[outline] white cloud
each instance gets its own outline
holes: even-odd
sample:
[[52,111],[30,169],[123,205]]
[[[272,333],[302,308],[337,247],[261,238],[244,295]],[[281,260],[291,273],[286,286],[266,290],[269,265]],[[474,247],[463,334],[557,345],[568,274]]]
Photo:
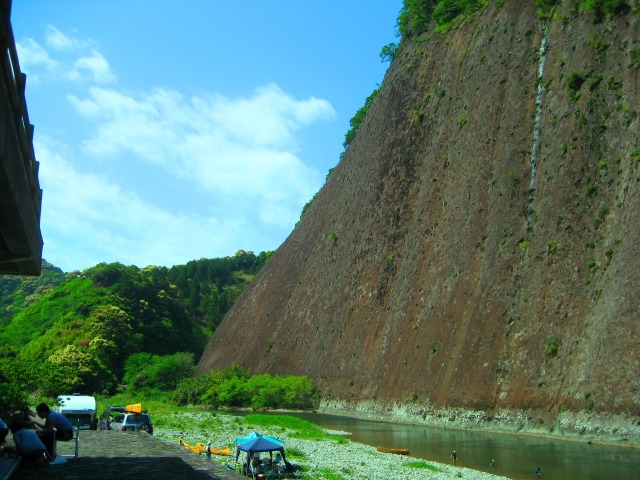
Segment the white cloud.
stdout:
[[[65,129],[82,124],[73,134],[90,131],[89,136],[69,145],[37,135],[36,145],[43,196],[42,230],[45,243],[44,258],[66,271],[114,261],[141,266],[181,264],[195,258],[230,255],[239,248],[256,251],[278,247],[297,221],[302,207],[321,186],[324,175],[303,161],[304,145],[300,144],[299,130],[313,123],[335,117],[334,109],[327,101],[313,97],[298,100],[275,84],[263,85],[244,97],[232,98],[218,94],[189,97],[168,88],[155,88],[137,95],[129,95],[118,89],[90,86],[117,81],[107,59],[88,43],[49,26],[47,33],[48,51],[31,38],[23,42],[20,54],[34,74],[46,79],[73,80],[76,89],[66,96],[78,117],[61,123],[57,134],[66,135]],[[89,90],[76,90],[85,86],[88,82]]]
[[85,100],[70,95],[70,101],[82,116],[96,122],[95,134],[83,143],[87,154],[115,161],[121,153],[131,162],[131,155],[165,170],[172,175],[198,184],[220,203],[227,205],[250,203],[254,205],[258,217],[266,222],[291,226],[301,207],[318,188],[320,173],[306,165],[297,155],[299,148],[294,133],[307,123],[333,117],[334,111],[329,103],[315,98],[297,101],[274,84],[259,88],[248,98],[232,99],[219,95],[187,100],[177,92],[159,88],[136,100],[113,90],[93,88]]
[[116,81],[116,76],[113,72],[108,62],[100,52],[91,48],[91,41],[65,35],[53,26],[47,26],[45,31],[47,49],[31,37],[16,43],[21,64],[22,70],[29,74],[32,82],[39,82],[44,78],[77,82],[86,81],[98,84],[112,83]]
[[242,224],[246,221],[201,214],[195,211],[177,215],[143,201],[133,192],[123,190],[106,177],[79,171],[68,158],[69,148],[45,137],[35,144],[41,164],[40,179],[44,193],[41,225],[45,244],[44,257],[67,272],[81,265],[85,268],[101,262],[119,262],[141,266],[152,265],[171,265],[185,263],[189,260],[202,257],[204,252],[226,251],[228,244],[243,245],[242,238],[238,238],[236,233],[240,229],[250,232],[251,226]]
[[73,68],[70,73],[70,78],[77,79],[83,78],[85,73],[88,73],[95,83],[110,83],[115,82],[116,78],[111,69],[107,61],[102,54],[94,50],[92,51],[90,56],[81,57],[73,63]]
[[30,74],[30,81],[36,83],[40,80],[37,72],[42,71],[46,74],[50,74],[58,70],[58,62],[49,56],[48,52],[34,40],[30,37],[21,42],[16,42],[16,47],[18,52],[18,56],[20,60],[20,66],[22,71]]
[[47,25],[45,28],[45,38],[47,45],[48,45],[55,50],[62,51],[75,50],[85,48],[90,42],[79,38],[70,36],[65,34],[55,27],[51,25]]
[[[70,102],[84,119],[95,126],[93,135],[84,141],[82,154],[77,147],[58,144],[52,139],[41,139],[35,147],[41,164],[40,177],[44,192],[42,226],[45,243],[44,257],[65,270],[114,261],[141,266],[152,264],[169,266],[205,256],[214,257],[233,253],[239,248],[258,250],[277,247],[288,234],[297,220],[301,209],[321,184],[322,175],[301,160],[295,132],[306,124],[332,117],[334,109],[325,101],[316,99],[296,100],[274,85],[259,88],[247,98],[231,99],[218,95],[188,100],[176,91],[157,89],[136,99],[112,89],[91,88],[87,98],[69,97]],[[161,199],[147,193],[147,189],[155,183],[166,185]],[[48,259],[49,251],[56,253]]]

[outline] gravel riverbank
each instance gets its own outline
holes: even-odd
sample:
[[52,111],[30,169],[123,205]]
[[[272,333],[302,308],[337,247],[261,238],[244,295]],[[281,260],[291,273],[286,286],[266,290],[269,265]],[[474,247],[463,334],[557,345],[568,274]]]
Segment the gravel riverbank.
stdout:
[[400,455],[380,453],[374,447],[349,441],[345,443],[334,440],[310,440],[293,438],[288,431],[281,428],[259,428],[244,424],[241,418],[229,415],[196,412],[163,415],[162,420],[157,423],[154,435],[167,441],[177,443],[181,439],[190,444],[211,442],[211,446],[215,448],[232,447],[232,457],[212,456],[212,460],[224,465],[228,463],[233,467],[235,463],[235,453],[234,442],[235,438],[248,435],[256,430],[263,434],[274,436],[284,441],[286,458],[293,464],[302,467],[302,478],[313,479],[347,480],[356,479],[385,480],[389,479],[420,480],[429,479],[440,480],[461,478],[471,480],[493,480],[505,478],[474,470]]

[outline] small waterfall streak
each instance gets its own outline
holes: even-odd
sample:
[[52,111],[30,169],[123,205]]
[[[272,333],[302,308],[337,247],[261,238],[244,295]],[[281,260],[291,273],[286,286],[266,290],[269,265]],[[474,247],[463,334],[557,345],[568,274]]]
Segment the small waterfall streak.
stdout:
[[540,141],[540,137],[542,110],[542,103],[544,90],[543,81],[544,68],[546,59],[547,45],[548,38],[546,26],[544,27],[539,53],[539,57],[537,75],[537,82],[535,100],[535,111],[533,135],[533,142],[530,160],[530,180],[528,200],[527,232],[530,233],[532,226],[532,209],[536,184],[536,164]]

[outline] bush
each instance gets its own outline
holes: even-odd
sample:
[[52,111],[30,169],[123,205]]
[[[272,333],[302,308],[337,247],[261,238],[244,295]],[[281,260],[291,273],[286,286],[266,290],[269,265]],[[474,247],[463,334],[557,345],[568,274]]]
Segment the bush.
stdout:
[[433,0],[404,0],[399,16],[397,20],[397,25],[400,35],[407,37],[420,35],[427,32],[432,13],[437,1]]
[[394,59],[397,52],[398,45],[393,42],[384,46],[380,52],[379,56],[382,62],[386,62],[387,61],[392,62]]
[[343,144],[345,151],[351,143],[357,134],[367,114],[369,109],[377,96],[379,89],[375,89],[366,99],[363,107],[361,107],[351,119],[350,122],[351,127],[349,131],[345,134],[345,140]]
[[451,22],[460,15],[468,13],[472,13],[477,10],[480,6],[479,0],[441,0],[437,5],[433,11],[433,17],[439,26],[443,26]]
[[172,355],[152,355],[144,352],[136,354],[130,356],[125,363],[125,374],[123,378],[124,382],[128,385],[132,392],[139,392],[145,390],[171,391],[176,389],[179,382],[183,379],[191,376],[194,369],[194,357],[193,353],[183,352],[179,352]]
[[318,399],[317,390],[310,379],[304,376],[300,377],[295,376],[273,377],[268,374],[251,376],[249,371],[233,365],[225,370],[214,371],[200,377],[184,379],[179,383],[173,398],[178,405],[206,405],[214,408],[227,407],[233,408],[250,407],[255,410],[284,408],[285,409],[314,409]]
[[545,355],[551,358],[555,358],[557,356],[559,348],[560,343],[560,339],[556,338],[554,338],[548,341],[544,351]]
[[614,16],[621,15],[631,12],[631,7],[627,0],[585,0],[579,6],[584,10],[593,10],[597,21],[600,21],[604,19],[605,15],[610,15]]

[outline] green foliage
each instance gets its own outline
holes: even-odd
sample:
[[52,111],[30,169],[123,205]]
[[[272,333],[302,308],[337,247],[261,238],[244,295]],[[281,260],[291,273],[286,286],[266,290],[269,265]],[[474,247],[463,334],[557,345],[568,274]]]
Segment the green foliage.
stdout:
[[507,174],[508,179],[511,181],[514,187],[520,183],[520,179],[517,174],[513,171],[509,171]]
[[43,295],[65,281],[65,274],[58,268],[43,260],[42,263],[42,272],[40,276],[29,276],[7,275],[0,276],[0,325],[6,325],[17,312],[36,301]]
[[68,345],[53,353],[48,359],[49,364],[54,367],[53,374],[49,381],[48,391],[43,393],[54,396],[57,392],[93,392],[102,390],[103,388],[113,386],[107,384],[110,376],[110,372],[106,368],[91,352],[84,351],[74,345]]
[[583,73],[576,71],[572,71],[569,76],[566,83],[566,88],[571,98],[576,102],[580,97],[579,91],[582,86],[587,78]]
[[14,415],[25,410],[29,404],[27,389],[23,383],[24,377],[21,377],[21,374],[16,375],[16,373],[8,362],[0,360],[0,418],[7,422]]
[[290,409],[312,409],[317,402],[318,394],[313,382],[307,377],[288,376],[274,377],[268,374],[250,376],[250,372],[234,365],[226,369],[214,371],[200,377],[183,379],[178,385],[173,400],[179,405],[186,405],[193,404],[210,406],[214,408],[225,407],[250,407],[255,410],[283,408]]
[[393,62],[397,52],[398,46],[395,42],[391,42],[383,47],[379,55],[382,62]]
[[[240,379],[244,383],[250,374],[250,371],[234,364],[226,369],[212,371],[204,375],[193,378],[184,379],[179,382],[173,397],[173,401],[178,405],[209,405],[215,407],[222,405],[219,399],[221,385],[228,382],[233,383]],[[225,395],[229,395],[230,387],[226,387]]]
[[307,211],[313,202],[316,198],[318,194],[318,192],[316,192],[310,200],[303,206],[300,216],[299,220],[303,220],[302,219],[305,215]]
[[561,3],[561,0],[535,0],[535,6],[537,7],[537,11],[539,15],[546,15],[550,12],[552,8]]
[[181,380],[191,377],[195,368],[193,352],[180,352],[170,355],[153,355],[145,352],[141,352],[128,357],[125,363],[125,372],[123,380],[132,392],[174,391]]
[[609,206],[607,205],[603,205],[599,210],[597,218],[595,222],[594,223],[594,228],[597,230],[603,222],[604,222],[610,211]]
[[437,25],[439,30],[448,30],[455,19],[463,15],[471,14],[478,10],[487,4],[487,0],[404,0],[397,22],[398,31],[400,35],[407,38],[420,35],[427,32],[430,23],[433,19]]
[[545,355],[550,358],[554,358],[557,356],[560,344],[560,339],[558,338],[551,338],[547,343],[544,350]]
[[631,6],[627,0],[585,0],[580,3],[580,9],[594,12],[596,21],[602,21],[606,15],[614,16],[628,14],[631,10]]
[[442,0],[436,3],[438,4],[433,11],[433,17],[440,28],[446,27],[454,20],[461,15],[473,13],[481,7],[483,2],[479,0]]
[[350,124],[351,128],[349,130],[345,135],[345,140],[342,144],[346,152],[346,150],[356,136],[368,112],[379,92],[379,89],[376,89],[366,98],[364,106],[360,108],[352,118],[351,117]]
[[[124,372],[124,362],[129,355],[141,352],[156,356],[170,356],[182,351],[193,357],[201,354],[208,339],[233,303],[270,256],[271,252],[262,252],[258,255],[240,250],[235,256],[209,260],[203,259],[169,269],[152,266],[142,269],[117,263],[97,265],[82,272],[63,273],[49,264],[43,263],[43,281],[39,282],[19,281],[12,277],[0,277],[0,294],[7,313],[0,323],[0,371],[6,366],[11,371],[19,371],[13,363],[29,366],[38,380],[37,384],[17,384],[15,389],[35,397],[77,391],[88,394],[114,391]],[[162,381],[151,386],[140,377],[133,388],[169,388],[177,382]],[[159,370],[148,375],[152,380],[162,376],[161,368],[154,364]]]
[[[233,304],[252,279],[268,260],[273,252],[261,252],[257,255],[250,251],[239,250],[233,257],[194,260],[189,262],[185,265],[172,267],[167,273],[167,277],[177,288],[180,296],[192,320],[209,334],[213,333]],[[190,348],[180,348],[185,351]]]
[[432,17],[433,10],[438,2],[434,0],[403,0],[403,4],[397,22],[398,31],[402,37],[407,37],[416,36],[428,32],[428,27]]

